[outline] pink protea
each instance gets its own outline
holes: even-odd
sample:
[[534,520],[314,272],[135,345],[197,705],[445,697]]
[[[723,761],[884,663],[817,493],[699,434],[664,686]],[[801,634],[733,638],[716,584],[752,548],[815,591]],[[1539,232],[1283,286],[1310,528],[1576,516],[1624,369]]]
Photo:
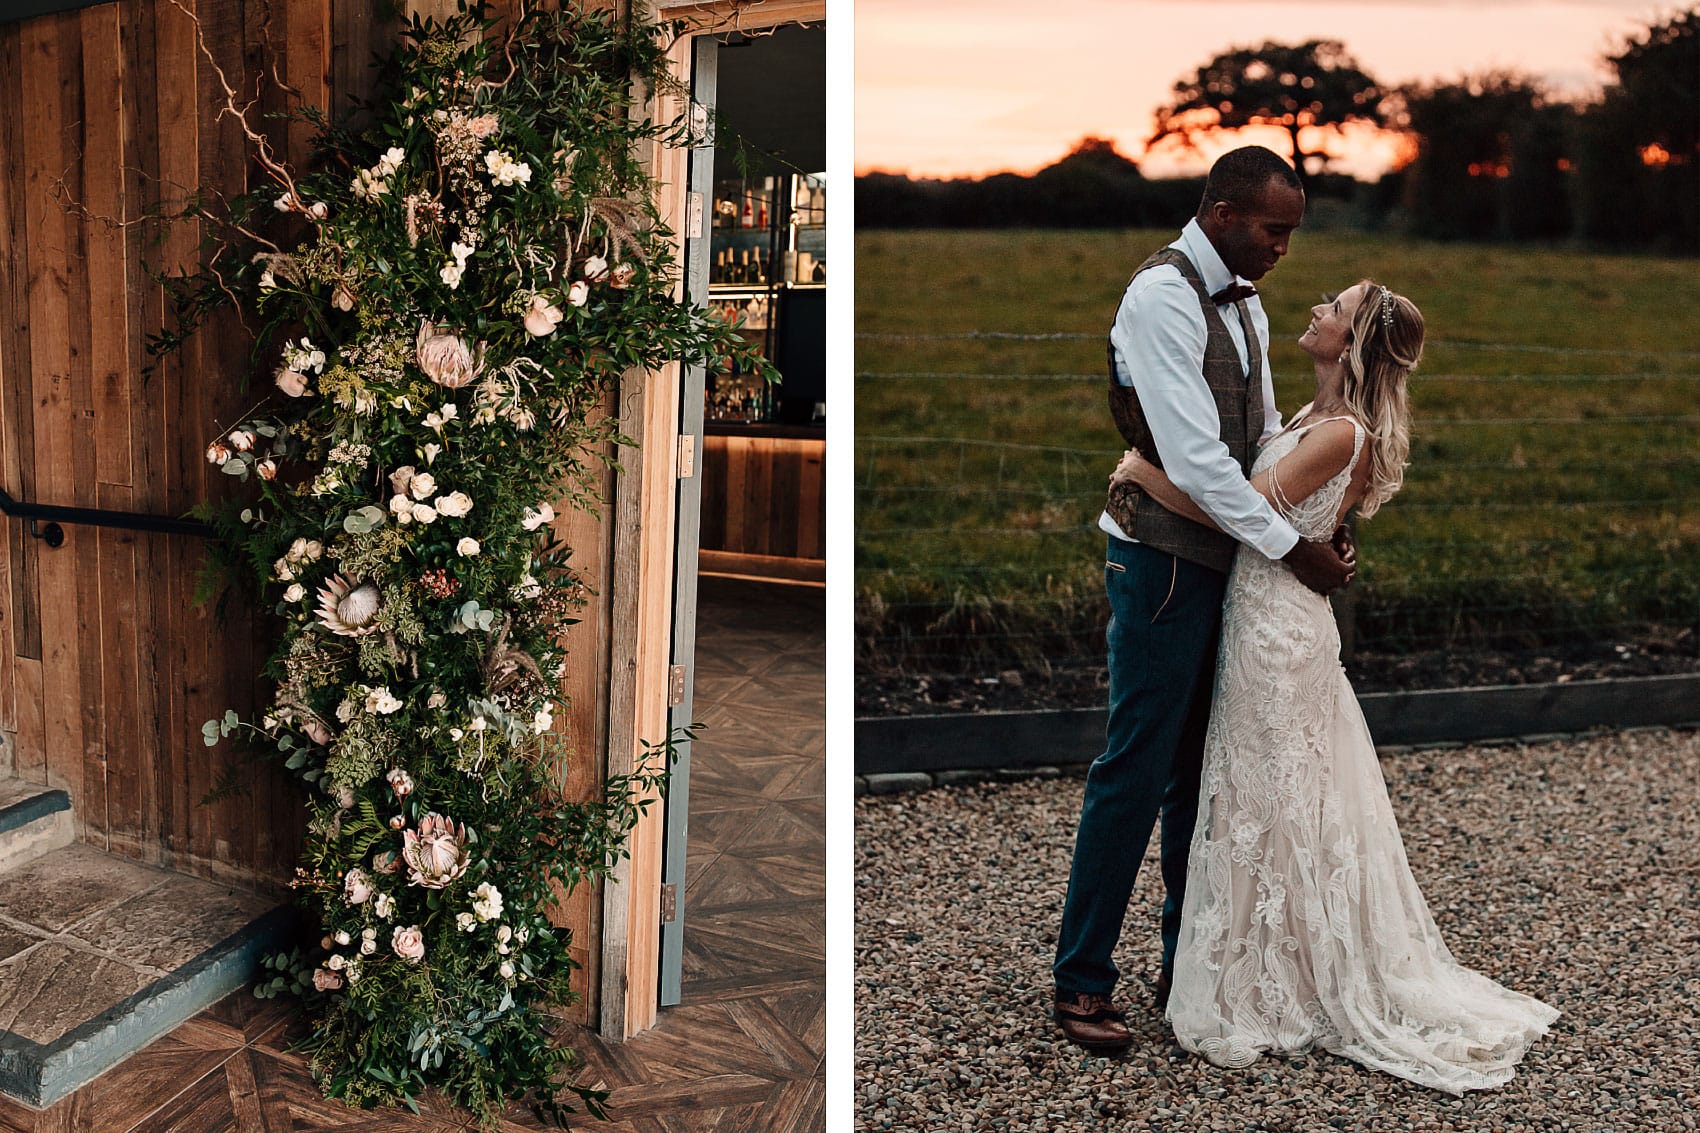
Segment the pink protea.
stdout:
[[424,888],[442,889],[462,875],[469,865],[469,853],[464,826],[432,811],[420,820],[417,831],[410,829],[404,831],[402,857],[407,865],[409,881]]
[[323,627],[333,633],[346,636],[361,636],[374,632],[379,628],[375,621],[380,604],[380,592],[372,582],[357,584],[342,575],[333,575],[318,592],[319,602],[318,620]]

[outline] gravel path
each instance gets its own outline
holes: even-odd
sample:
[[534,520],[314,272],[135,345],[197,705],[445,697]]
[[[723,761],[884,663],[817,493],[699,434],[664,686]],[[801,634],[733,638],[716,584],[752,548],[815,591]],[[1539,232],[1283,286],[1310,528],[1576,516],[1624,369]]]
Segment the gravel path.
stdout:
[[1458,960],[1564,1011],[1506,1088],[1452,1099],[1323,1053],[1291,1060],[1267,1058],[1239,1072],[1217,1069],[1177,1048],[1146,990],[1160,952],[1156,916],[1161,894],[1154,854],[1145,859],[1117,960],[1135,1046],[1120,1060],[1093,1057],[1066,1043],[1048,1018],[1052,956],[1082,784],[1078,778],[972,785],[858,800],[856,834],[856,1079],[858,1130],[1142,1130],[1185,1131],[1424,1130],[1697,1130],[1700,1115],[1700,731],[1649,730],[1539,743],[1386,753],[1382,763],[1412,866],[1447,942]]

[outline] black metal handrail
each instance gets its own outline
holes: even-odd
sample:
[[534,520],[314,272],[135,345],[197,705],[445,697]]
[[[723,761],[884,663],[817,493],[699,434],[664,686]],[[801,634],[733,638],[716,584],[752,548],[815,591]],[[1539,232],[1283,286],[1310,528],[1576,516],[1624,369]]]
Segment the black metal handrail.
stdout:
[[0,513],[30,521],[30,533],[55,548],[64,543],[63,523],[175,534],[183,534],[206,538],[214,537],[217,533],[211,525],[199,520],[142,513],[41,504],[17,500],[0,488]]

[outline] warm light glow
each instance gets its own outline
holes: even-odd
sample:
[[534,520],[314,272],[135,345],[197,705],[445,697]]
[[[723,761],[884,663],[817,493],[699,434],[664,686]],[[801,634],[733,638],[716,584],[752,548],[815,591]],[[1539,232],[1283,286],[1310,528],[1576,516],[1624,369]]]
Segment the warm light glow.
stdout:
[[1672,159],[1671,153],[1664,147],[1656,142],[1640,148],[1640,156],[1644,165],[1651,167],[1659,167],[1669,164]]
[[[1198,151],[1167,144],[1147,155],[1156,108],[1170,97],[1172,86],[1219,52],[1268,41],[1341,40],[1363,68],[1388,87],[1415,82],[1454,82],[1469,74],[1506,70],[1527,74],[1561,97],[1588,97],[1611,77],[1601,58],[1615,43],[1659,16],[1657,6],[1633,0],[1509,0],[1340,2],[1336,0],[1052,0],[1041,5],[1005,0],[857,0],[855,31],[855,166],[858,173],[880,170],[922,177],[978,177],[1001,171],[1029,173],[1060,159],[1081,136],[1106,137],[1152,177],[1200,175],[1214,157],[1238,144],[1260,143],[1287,154],[1289,142],[1279,127],[1202,139]],[[1410,142],[1399,134],[1360,128],[1329,141],[1333,170],[1371,179],[1411,161]]]
[[1471,177],[1492,177],[1498,179],[1509,177],[1511,169],[1508,163],[1471,163],[1468,167],[1468,172]]

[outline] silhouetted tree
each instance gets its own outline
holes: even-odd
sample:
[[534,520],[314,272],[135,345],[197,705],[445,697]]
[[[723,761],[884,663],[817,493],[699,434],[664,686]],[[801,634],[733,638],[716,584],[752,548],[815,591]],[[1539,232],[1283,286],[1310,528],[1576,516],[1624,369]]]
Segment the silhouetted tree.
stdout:
[[1311,127],[1338,132],[1347,123],[1358,122],[1379,126],[1385,122],[1381,108],[1383,92],[1375,80],[1361,69],[1339,41],[1315,40],[1294,46],[1274,43],[1231,51],[1206,62],[1193,77],[1175,83],[1173,102],[1157,111],[1157,128],[1149,144],[1153,146],[1172,137],[1195,149],[1197,136],[1221,129],[1235,129],[1251,125],[1270,125],[1284,127],[1289,134],[1293,164],[1302,177],[1325,170],[1330,155],[1322,148],[1306,150],[1301,145],[1301,131]]
[[1619,80],[1584,115],[1578,131],[1578,211],[1581,234],[1598,242],[1638,244],[1690,255],[1700,254],[1700,10],[1691,10],[1648,28],[1645,38],[1633,38],[1608,61]]
[[[1541,91],[1528,78],[1508,73],[1492,73],[1455,82],[1401,91],[1401,123],[1417,137],[1417,156],[1406,174],[1405,206],[1418,233],[1445,238],[1491,238],[1515,235],[1511,215],[1514,204],[1510,190],[1514,172],[1526,160],[1532,165],[1549,161],[1554,177],[1560,173],[1556,158],[1518,153],[1519,144],[1535,141],[1529,127],[1544,103]],[[1554,184],[1540,182],[1532,176],[1522,177],[1524,191],[1554,192]]]

